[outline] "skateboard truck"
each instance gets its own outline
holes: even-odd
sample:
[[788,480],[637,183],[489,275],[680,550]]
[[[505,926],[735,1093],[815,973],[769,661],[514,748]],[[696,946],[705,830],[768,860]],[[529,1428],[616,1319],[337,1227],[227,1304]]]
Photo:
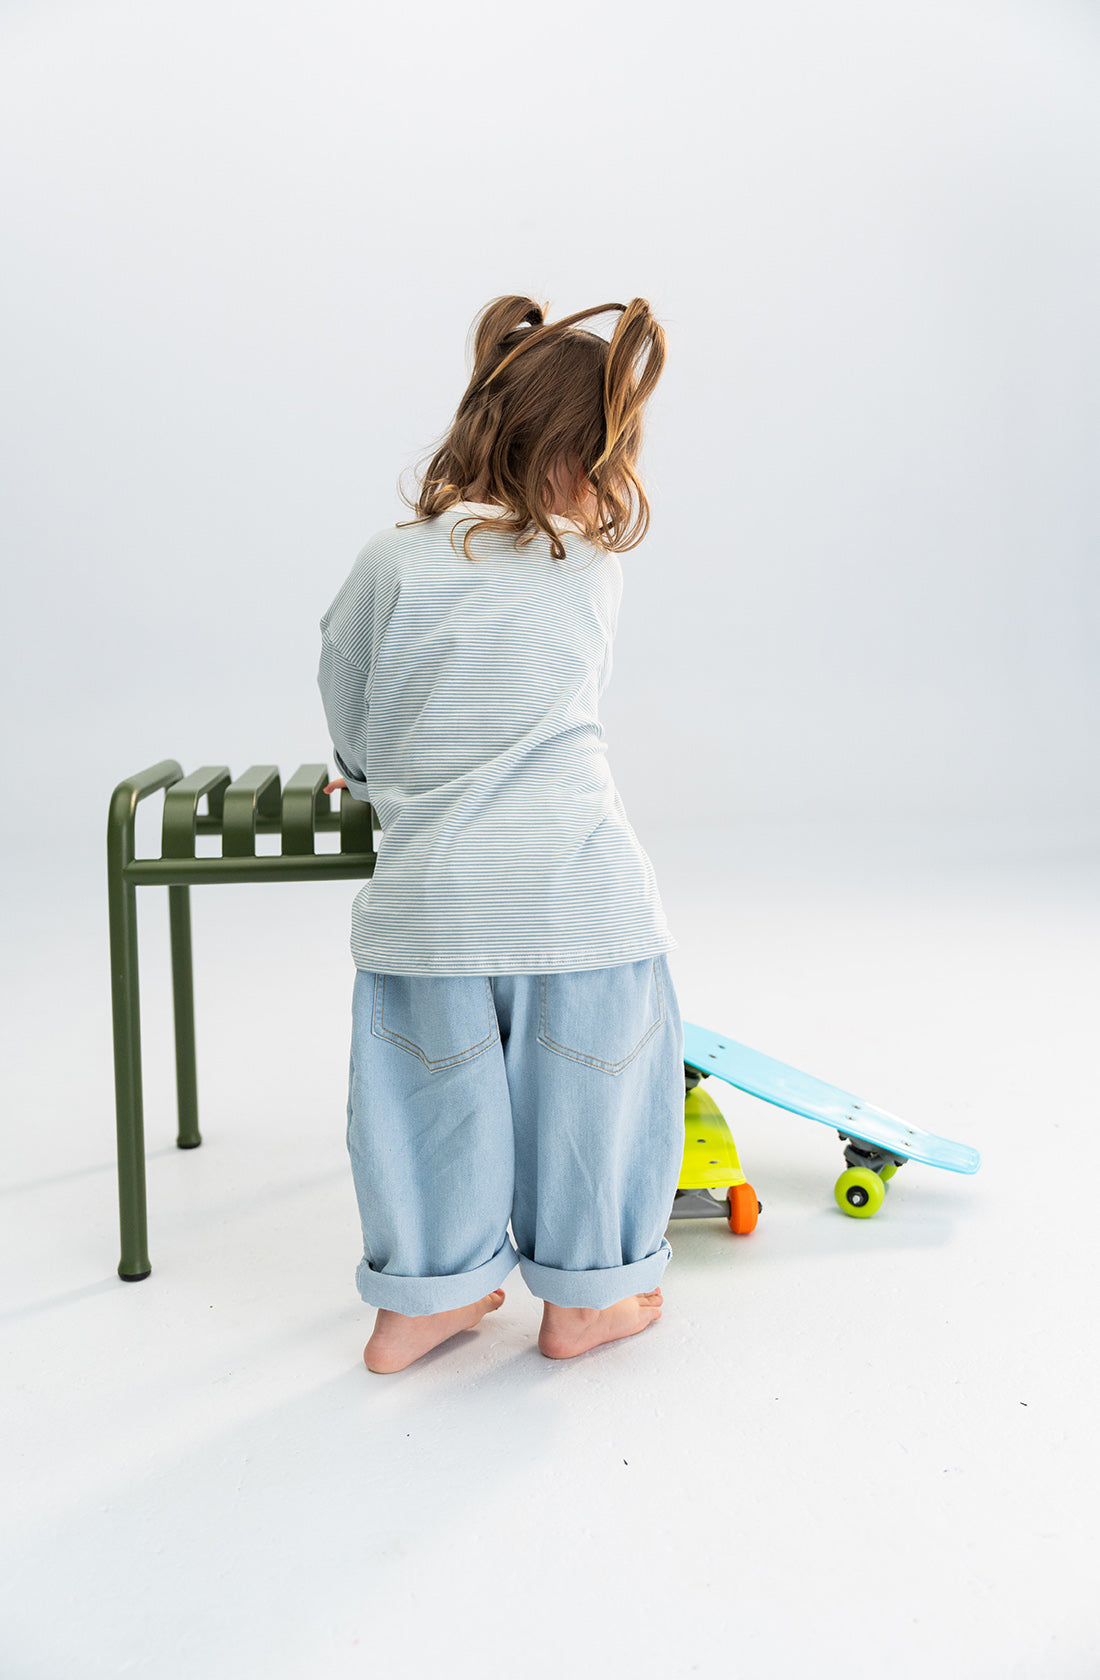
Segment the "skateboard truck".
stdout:
[[[908,1157],[899,1157],[839,1130],[837,1136],[845,1144],[844,1155],[848,1170],[840,1176],[835,1187],[835,1199],[843,1211],[858,1217],[871,1217],[882,1201],[882,1187],[906,1161]],[[877,1185],[869,1176],[873,1174],[878,1181]]]
[[[865,1167],[880,1174],[885,1167],[895,1170],[904,1164],[907,1158],[893,1155],[883,1151],[865,1141],[843,1132],[838,1132],[838,1137],[848,1145],[844,1151],[845,1159],[849,1167]],[[887,1171],[887,1176],[893,1176],[892,1171]]]

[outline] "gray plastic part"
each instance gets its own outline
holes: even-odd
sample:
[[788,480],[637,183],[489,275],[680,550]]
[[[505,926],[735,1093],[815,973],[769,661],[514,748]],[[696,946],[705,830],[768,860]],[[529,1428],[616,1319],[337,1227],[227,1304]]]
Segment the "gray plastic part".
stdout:
[[669,1218],[681,1218],[720,1217],[729,1219],[730,1205],[727,1198],[717,1199],[708,1189],[677,1189]]
[[846,1145],[844,1153],[848,1168],[863,1167],[879,1173],[884,1166],[893,1163],[897,1168],[907,1163],[908,1157],[901,1157],[882,1151],[868,1143],[858,1139],[851,1139],[848,1134],[838,1131],[838,1136]]

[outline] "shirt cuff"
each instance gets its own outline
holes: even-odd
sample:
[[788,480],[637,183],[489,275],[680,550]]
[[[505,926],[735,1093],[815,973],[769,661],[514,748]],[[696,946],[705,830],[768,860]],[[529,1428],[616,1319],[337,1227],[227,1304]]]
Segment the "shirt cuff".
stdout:
[[354,798],[366,803],[370,802],[366,779],[354,775],[344,763],[339,754],[334,748],[333,756],[339,771],[347,784],[348,790]]

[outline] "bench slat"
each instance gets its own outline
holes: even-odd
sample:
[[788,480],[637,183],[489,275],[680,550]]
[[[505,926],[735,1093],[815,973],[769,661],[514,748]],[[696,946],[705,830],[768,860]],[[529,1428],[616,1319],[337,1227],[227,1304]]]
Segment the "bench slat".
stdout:
[[225,791],[232,781],[228,766],[203,766],[166,789],[162,820],[162,856],[166,858],[195,858],[199,799],[206,794],[211,821],[221,824]]
[[284,787],[282,801],[282,856],[314,855],[315,839],[318,816],[330,814],[330,796],[321,790],[330,779],[327,764],[308,763],[299,767],[287,781]]
[[277,820],[281,814],[281,787],[279,771],[277,765],[252,765],[225,790],[223,812],[222,857],[255,857],[257,813]]

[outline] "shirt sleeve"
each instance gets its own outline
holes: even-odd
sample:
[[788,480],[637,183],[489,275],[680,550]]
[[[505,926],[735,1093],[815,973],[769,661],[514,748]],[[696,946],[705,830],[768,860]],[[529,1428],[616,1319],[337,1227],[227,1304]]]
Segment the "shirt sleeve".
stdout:
[[353,797],[369,804],[367,749],[368,704],[366,699],[368,675],[334,646],[327,633],[323,633],[318,676],[318,683],[334,752],[335,762]]

